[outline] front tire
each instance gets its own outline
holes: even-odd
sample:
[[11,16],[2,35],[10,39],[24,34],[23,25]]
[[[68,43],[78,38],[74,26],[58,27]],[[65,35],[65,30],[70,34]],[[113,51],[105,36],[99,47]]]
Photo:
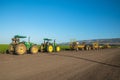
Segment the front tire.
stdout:
[[33,54],[37,54],[38,53],[38,49],[37,45],[33,45],[30,49],[30,52]]
[[60,52],[60,46],[56,46],[56,52]]

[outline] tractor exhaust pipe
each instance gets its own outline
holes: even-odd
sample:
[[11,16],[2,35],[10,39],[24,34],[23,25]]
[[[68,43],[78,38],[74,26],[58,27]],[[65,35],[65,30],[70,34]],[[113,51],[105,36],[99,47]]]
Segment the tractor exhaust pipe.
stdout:
[[30,37],[28,37],[28,41],[30,44]]

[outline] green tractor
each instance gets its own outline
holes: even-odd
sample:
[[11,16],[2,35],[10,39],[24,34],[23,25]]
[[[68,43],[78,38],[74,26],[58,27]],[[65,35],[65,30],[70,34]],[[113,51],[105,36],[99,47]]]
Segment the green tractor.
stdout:
[[38,53],[38,46],[37,45],[30,42],[30,38],[28,42],[23,41],[21,42],[20,43],[20,38],[26,38],[26,36],[15,35],[13,39],[12,37],[12,42],[9,46],[8,51],[10,54],[16,53],[15,54],[21,55],[26,53],[29,52],[32,54],[34,54]]
[[50,52],[48,53],[55,52],[59,52],[60,50],[60,46],[57,45],[55,39],[53,43],[51,43],[52,39],[44,38],[43,41],[44,39],[44,43],[41,44],[40,49],[41,52]]

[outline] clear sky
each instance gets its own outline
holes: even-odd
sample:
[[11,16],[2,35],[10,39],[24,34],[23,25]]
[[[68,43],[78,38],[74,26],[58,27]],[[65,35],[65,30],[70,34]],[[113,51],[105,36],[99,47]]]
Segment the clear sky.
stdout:
[[31,37],[31,41],[37,43],[41,43],[43,38],[46,37],[55,39],[59,42],[67,42],[71,40],[69,39],[83,40],[92,39],[111,38],[120,38],[120,0],[0,0],[0,43],[10,43],[13,36],[17,34],[22,35],[29,36]]

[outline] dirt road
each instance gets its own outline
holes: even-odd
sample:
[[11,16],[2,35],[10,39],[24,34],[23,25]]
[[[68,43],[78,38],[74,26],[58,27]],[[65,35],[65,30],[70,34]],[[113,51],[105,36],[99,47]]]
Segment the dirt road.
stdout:
[[46,53],[41,53],[33,55],[29,54],[21,55],[17,55],[1,54],[0,57],[0,80],[120,80],[120,48],[118,49],[107,49],[91,51],[77,51],[79,52],[73,51],[63,51],[59,53],[54,53],[50,54]]

